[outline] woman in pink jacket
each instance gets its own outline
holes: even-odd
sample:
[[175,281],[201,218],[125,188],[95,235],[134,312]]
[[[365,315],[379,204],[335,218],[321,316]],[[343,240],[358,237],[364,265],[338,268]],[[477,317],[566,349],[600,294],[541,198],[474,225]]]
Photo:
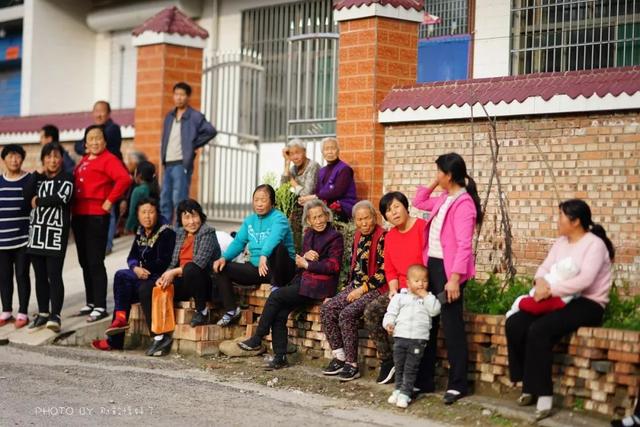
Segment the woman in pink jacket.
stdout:
[[[573,199],[562,202],[559,207],[558,232],[560,236],[554,243],[548,255],[535,274],[534,300],[539,301],[552,297],[576,296],[563,308],[546,314],[538,315],[520,311],[509,317],[506,324],[510,376],[513,383],[522,381],[522,393],[517,403],[523,406],[533,404],[537,396],[536,419],[541,419],[550,415],[553,395],[552,372],[553,347],[562,337],[575,331],[581,326],[597,326],[601,324],[612,281],[611,264],[614,258],[615,250],[603,227],[593,223],[589,206],[583,200]],[[544,278],[554,264],[569,257],[580,268],[576,276],[550,284]]]
[[[424,256],[427,260],[429,290],[443,302],[440,316],[444,332],[450,368],[447,389],[443,399],[445,404],[452,404],[468,393],[467,375],[468,353],[463,313],[463,293],[465,281],[475,276],[475,261],[473,255],[472,244],[475,226],[482,221],[480,202],[475,182],[467,173],[466,165],[462,157],[454,152],[439,156],[436,161],[437,169],[436,179],[427,187],[420,186],[413,201],[415,207],[430,213],[425,230]],[[423,358],[416,386],[425,390],[425,385],[432,384],[435,368],[437,340],[433,339],[429,342]],[[440,319],[434,318],[430,335],[437,338]],[[443,192],[436,195],[432,194],[439,185]]]

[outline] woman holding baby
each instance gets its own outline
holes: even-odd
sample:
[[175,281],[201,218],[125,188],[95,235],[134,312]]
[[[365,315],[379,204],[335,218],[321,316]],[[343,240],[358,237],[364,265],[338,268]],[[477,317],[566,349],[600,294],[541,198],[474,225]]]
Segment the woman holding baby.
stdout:
[[552,246],[548,255],[536,272],[532,305],[548,300],[572,297],[565,305],[559,302],[556,310],[544,310],[542,314],[536,314],[522,305],[519,310],[507,318],[506,333],[508,345],[510,378],[514,382],[523,381],[522,394],[517,402],[522,406],[532,404],[537,396],[536,418],[540,420],[550,415],[553,395],[552,374],[552,347],[564,336],[584,326],[597,326],[601,324],[612,281],[611,266],[615,251],[602,226],[593,223],[589,206],[583,200],[573,199],[560,203],[559,208],[558,232],[560,236]]

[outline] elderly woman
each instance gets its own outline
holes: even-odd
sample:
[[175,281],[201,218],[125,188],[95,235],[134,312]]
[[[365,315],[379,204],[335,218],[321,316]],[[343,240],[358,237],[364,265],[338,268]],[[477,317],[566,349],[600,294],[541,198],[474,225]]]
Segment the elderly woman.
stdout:
[[[191,328],[208,323],[208,309],[206,303],[210,298],[211,284],[210,273],[214,259],[218,259],[220,255],[220,247],[217,240],[215,229],[206,224],[206,217],[200,204],[192,199],[187,199],[180,202],[177,207],[176,214],[179,228],[176,233],[176,240],[171,261],[166,271],[155,281],[155,285],[164,289],[173,284],[174,288],[174,301],[187,301],[193,297],[195,301],[195,312],[190,322]],[[146,352],[147,356],[162,356],[169,353],[173,339],[169,333],[154,335],[154,341]],[[148,281],[140,285],[140,291],[141,300],[151,301],[153,284]]]
[[80,311],[80,315],[88,315],[87,322],[93,322],[109,316],[106,310],[107,282],[107,275],[104,263],[111,210],[114,203],[123,196],[131,184],[131,179],[121,160],[106,149],[107,145],[103,125],[93,125],[88,127],[85,134],[86,144],[86,153],[80,161],[74,172],[75,186],[74,200],[72,206],[72,228],[75,238],[79,262],[82,267],[86,294],[86,304]]
[[299,307],[317,302],[335,295],[338,281],[343,253],[343,236],[331,226],[332,213],[321,200],[312,200],[304,205],[304,218],[308,227],[305,231],[303,245],[303,256],[297,255],[295,261],[299,271],[291,284],[270,294],[259,321],[255,334],[247,340],[238,343],[240,348],[247,351],[257,350],[261,347],[263,337],[271,332],[273,343],[274,359],[265,367],[270,370],[283,368],[288,366],[286,355],[287,351],[287,328],[286,323],[290,312]]
[[340,221],[347,221],[351,219],[353,207],[357,201],[353,169],[339,158],[339,147],[336,138],[326,138],[322,140],[322,152],[327,165],[320,169],[318,176],[318,180],[314,194],[300,197],[299,201],[304,202],[316,198],[323,200]]
[[351,258],[351,269],[347,283],[343,291],[323,304],[321,311],[321,322],[334,356],[331,362],[322,372],[326,375],[337,375],[341,381],[348,381],[361,377],[357,363],[358,341],[358,326],[359,320],[368,304],[381,295],[380,290],[386,283],[384,271],[384,229],[376,223],[376,213],[372,204],[367,200],[356,203],[353,209],[353,216],[357,230],[354,237],[354,242]]
[[391,192],[384,195],[380,201],[379,206],[380,211],[388,222],[393,226],[385,236],[384,254],[385,274],[387,284],[380,289],[380,296],[369,303],[366,308],[364,314],[365,327],[369,330],[371,339],[375,342],[381,365],[380,371],[377,381],[380,385],[393,382],[395,372],[392,348],[392,339],[382,325],[382,320],[385,314],[391,298],[401,290],[406,288],[406,276],[409,266],[416,264],[424,265],[423,252],[425,227],[426,223],[423,219],[411,217],[409,213],[409,201],[402,192]]
[[[52,142],[43,146],[41,153],[43,173],[35,172],[30,187],[25,189],[25,196],[34,209],[30,217],[29,240],[27,251],[30,255],[36,278],[36,294],[39,312],[28,328],[30,332],[46,327],[56,332],[60,332],[61,324],[60,316],[64,298],[63,268],[70,226],[70,208],[73,191],[73,175],[63,170],[64,148],[58,143]],[[57,220],[43,221],[42,218],[57,218]]]
[[318,163],[308,158],[305,143],[299,139],[291,139],[283,150],[284,164],[284,170],[281,180],[282,184],[288,183],[291,187],[291,191],[298,197],[298,202],[294,207],[290,215],[291,228],[294,236],[295,247],[299,252],[301,245],[301,241],[303,221],[302,217],[304,203],[309,199],[306,196],[313,194],[315,190],[320,167]]
[[[214,281],[226,312],[217,324],[221,326],[227,326],[239,317],[240,310],[235,301],[232,282],[245,286],[255,286],[266,281],[271,283],[273,289],[289,284],[296,271],[295,258],[292,233],[288,222],[284,214],[275,208],[275,191],[269,184],[262,184],[255,188],[253,195],[253,207],[254,213],[245,218],[236,236],[222,256],[213,263],[213,271],[218,274],[214,277]],[[250,255],[249,263],[232,262],[246,247]]]
[[[522,311],[517,312],[508,318],[506,324],[510,377],[513,382],[522,381],[522,394],[517,401],[521,406],[532,404],[537,396],[536,418],[540,420],[550,415],[552,407],[553,391],[552,376],[553,346],[563,337],[582,327],[592,327],[601,325],[612,281],[611,268],[615,250],[603,227],[593,222],[589,206],[583,200],[573,199],[562,202],[559,206],[558,233],[560,237],[553,244],[548,255],[535,274],[534,298],[537,302],[552,297],[578,295],[563,308],[538,316]],[[569,258],[579,267],[579,272],[573,277],[550,284],[544,278],[554,264]]]
[[133,303],[140,301],[147,325],[151,331],[151,299],[140,298],[140,289],[146,282],[146,287],[151,288],[163,272],[168,268],[175,245],[176,233],[167,225],[162,223],[158,203],[154,198],[141,198],[137,204],[137,220],[140,225],[138,229],[127,259],[128,268],[119,270],[115,273],[113,286],[114,300],[114,317],[110,326],[106,331],[107,339],[93,341],[92,346],[99,350],[123,349],[124,333],[128,326],[128,316]]

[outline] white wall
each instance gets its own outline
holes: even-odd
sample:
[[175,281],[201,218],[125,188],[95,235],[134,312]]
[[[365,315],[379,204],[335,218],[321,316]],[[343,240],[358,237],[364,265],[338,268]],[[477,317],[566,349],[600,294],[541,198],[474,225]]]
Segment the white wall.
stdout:
[[26,0],[23,33],[24,46],[22,67],[23,71],[21,91],[21,115],[44,114],[88,110],[94,102],[94,91],[96,34],[85,25],[85,18],[92,2],[81,0]]
[[510,0],[483,0],[476,3],[473,66],[473,78],[508,76],[509,74]]
[[135,108],[136,84],[137,54],[136,48],[132,44],[131,30],[124,30],[126,31],[112,32],[110,39],[111,60],[110,69],[110,91],[109,99],[113,108]]

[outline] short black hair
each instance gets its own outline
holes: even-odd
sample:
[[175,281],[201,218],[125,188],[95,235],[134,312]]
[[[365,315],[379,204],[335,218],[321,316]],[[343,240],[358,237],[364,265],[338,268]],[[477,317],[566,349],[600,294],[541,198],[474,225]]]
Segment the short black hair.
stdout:
[[3,147],[0,157],[1,157],[3,161],[7,155],[11,153],[15,153],[21,156],[22,160],[24,160],[26,156],[26,153],[22,146],[21,146],[17,144],[9,144]]
[[160,210],[158,201],[156,198],[150,197],[144,197],[137,202],[136,206],[132,207],[134,208],[136,213],[137,213],[139,208],[145,204],[149,204],[155,207],[157,213],[160,214]]
[[55,125],[49,124],[45,124],[47,125],[42,126],[41,131],[44,133],[45,137],[49,137],[52,138],[52,142],[59,142],[59,130]]
[[85,144],[86,142],[87,137],[89,133],[89,132],[95,129],[99,129],[103,135],[103,137],[106,141],[105,127],[104,125],[100,125],[94,124],[89,126],[88,126],[85,131],[84,138]]
[[407,198],[402,192],[396,191],[392,191],[394,192],[389,192],[384,195],[381,199],[379,203],[379,208],[380,212],[386,220],[386,213],[393,201],[397,201],[401,203],[405,208],[405,209],[409,210],[409,203]]
[[272,207],[275,207],[276,201],[276,196],[275,191],[271,185],[267,184],[261,184],[256,187],[253,192],[252,197],[253,198],[258,191],[263,191],[268,193],[269,197]]
[[207,218],[203,211],[202,207],[196,200],[192,199],[186,199],[179,202],[176,211],[176,219],[179,226],[181,227],[183,226],[181,217],[183,213],[197,213],[200,217],[203,224],[205,223]]
[[109,102],[104,100],[99,100],[94,103],[94,107],[99,104],[104,104],[106,107],[109,114],[111,113],[111,107]]
[[174,93],[176,89],[180,89],[184,90],[187,96],[191,96],[192,90],[191,86],[185,82],[179,82],[174,85],[173,89]]
[[61,157],[63,157],[64,149],[60,144],[59,142],[51,142],[46,144],[42,147],[40,159],[42,161],[44,161],[44,158],[50,154],[54,151],[58,151]]

